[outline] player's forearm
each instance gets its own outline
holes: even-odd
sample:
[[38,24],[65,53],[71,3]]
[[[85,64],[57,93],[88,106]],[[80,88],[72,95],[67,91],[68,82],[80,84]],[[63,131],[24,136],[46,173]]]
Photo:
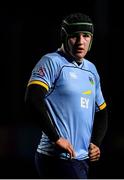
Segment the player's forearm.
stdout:
[[105,109],[99,111],[98,113],[97,111],[95,116],[93,130],[92,134],[91,141],[92,142],[98,146],[100,146],[105,135],[107,130],[108,124],[108,115],[107,108],[103,108]]
[[59,136],[55,128],[54,127],[53,123],[49,115],[48,114],[44,100],[44,97],[47,92],[47,90],[43,87],[39,85],[34,85],[34,84],[27,87],[27,88],[25,96],[25,99],[26,105],[30,112],[32,113],[32,110],[36,115],[38,124],[41,126],[43,132],[48,136],[50,140],[56,142],[59,138]]

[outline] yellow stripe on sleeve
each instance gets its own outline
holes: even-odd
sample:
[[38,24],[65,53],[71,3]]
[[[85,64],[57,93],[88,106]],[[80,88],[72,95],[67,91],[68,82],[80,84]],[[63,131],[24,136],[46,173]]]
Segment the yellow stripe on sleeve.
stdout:
[[104,109],[106,107],[106,103],[104,102],[103,104],[99,106],[100,110]]
[[29,81],[28,85],[26,86],[30,86],[32,84],[37,84],[43,86],[45,89],[46,87],[47,92],[48,90],[48,85],[43,82],[39,81],[35,81],[37,80],[33,81]]

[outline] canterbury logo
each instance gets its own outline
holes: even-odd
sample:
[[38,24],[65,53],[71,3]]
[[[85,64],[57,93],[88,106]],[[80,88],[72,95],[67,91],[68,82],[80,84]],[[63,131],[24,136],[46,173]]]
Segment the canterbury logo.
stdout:
[[73,79],[77,79],[77,75],[73,72],[69,72],[71,78]]
[[88,90],[81,93],[86,94],[88,95],[92,93],[92,91],[90,90]]

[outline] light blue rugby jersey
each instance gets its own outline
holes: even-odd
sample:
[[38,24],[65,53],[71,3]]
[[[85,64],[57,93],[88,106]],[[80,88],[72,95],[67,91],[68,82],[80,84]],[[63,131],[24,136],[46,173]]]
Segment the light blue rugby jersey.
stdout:
[[[69,62],[65,57],[60,55],[57,51],[56,53],[51,53],[44,55],[36,65],[33,70],[29,82],[29,84],[33,82],[40,82],[46,84],[48,88],[48,93],[45,99],[51,117],[60,136],[65,138],[69,140],[73,147],[76,153],[76,159],[83,159],[88,158],[88,149],[91,137],[92,130],[95,111],[102,109],[106,106],[102,93],[100,85],[100,79],[94,64],[89,61],[85,59],[79,67],[75,62]],[[61,158],[67,158],[70,156],[66,153],[62,152],[56,147],[54,143],[49,140],[47,136],[43,132],[43,135],[38,146],[37,151],[49,155],[57,155]]]

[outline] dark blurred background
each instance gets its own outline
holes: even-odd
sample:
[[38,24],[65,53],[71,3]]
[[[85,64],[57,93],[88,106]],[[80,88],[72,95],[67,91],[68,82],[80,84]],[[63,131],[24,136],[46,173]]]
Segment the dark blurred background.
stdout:
[[25,89],[32,69],[41,56],[46,53],[55,50],[60,46],[59,33],[61,20],[68,14],[74,12],[83,12],[89,15],[93,20],[95,27],[94,39],[91,50],[87,56],[91,61],[95,63],[101,77],[101,82],[104,96],[108,105],[109,119],[109,124],[107,133],[105,137],[101,148],[102,152],[100,161],[92,164],[90,172],[90,178],[124,178],[123,168],[122,164],[124,160],[124,151],[123,112],[123,49],[123,31],[124,31],[122,15],[123,14],[122,5],[119,1],[114,2],[111,0],[88,0],[86,1],[82,1],[72,2],[67,5],[64,1],[53,4],[53,2],[48,2],[44,5],[35,3],[30,6],[20,6],[15,7],[7,5],[0,7],[0,77],[1,81],[0,90],[0,100],[1,104],[0,109],[0,178],[38,178],[34,164],[34,155],[40,136],[40,129],[32,119],[28,119],[25,112],[24,97]]

